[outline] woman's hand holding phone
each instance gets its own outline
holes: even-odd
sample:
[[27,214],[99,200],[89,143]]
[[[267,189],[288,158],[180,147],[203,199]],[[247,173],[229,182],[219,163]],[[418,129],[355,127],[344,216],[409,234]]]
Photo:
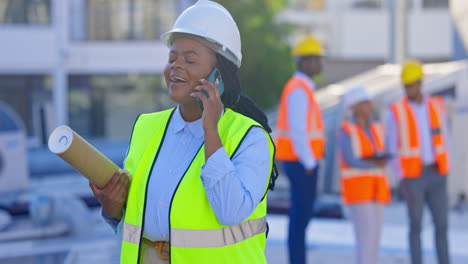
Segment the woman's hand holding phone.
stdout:
[[[200,85],[194,88],[197,92],[192,93],[191,95],[199,99],[202,103],[204,108],[202,118],[202,125],[205,131],[208,130],[217,129],[217,124],[224,108],[224,106],[221,100],[218,88],[218,78],[214,83],[204,79],[200,79]],[[208,96],[203,93],[202,91],[207,92]]]
[[[202,101],[204,108],[202,115],[202,126],[204,130],[205,146],[205,160],[207,161],[212,154],[222,147],[222,143],[217,129],[217,125],[222,113],[224,106],[221,100],[218,88],[219,82],[217,78],[214,83],[204,79],[202,79],[197,87],[195,87],[196,92],[190,94]],[[202,91],[206,92],[208,95],[207,97]]]

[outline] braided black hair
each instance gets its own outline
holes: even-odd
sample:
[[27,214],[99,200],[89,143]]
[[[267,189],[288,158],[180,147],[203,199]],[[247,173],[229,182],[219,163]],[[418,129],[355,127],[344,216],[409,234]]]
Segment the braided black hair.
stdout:
[[236,65],[232,62],[216,52],[217,66],[219,70],[224,83],[225,89],[224,93],[221,97],[223,104],[227,107],[243,115],[251,118],[263,126],[264,129],[269,133],[273,132],[272,131],[268,123],[268,119],[264,112],[261,110],[251,98],[241,92],[241,87],[239,75],[239,71]]
[[[221,99],[225,107],[229,108],[258,122],[269,134],[272,130],[268,123],[268,119],[264,112],[261,110],[251,98],[241,92],[241,86],[238,67],[232,62],[216,52],[217,65],[224,83],[225,89]],[[275,182],[279,174],[274,162],[272,172],[268,189],[273,190],[275,185]]]

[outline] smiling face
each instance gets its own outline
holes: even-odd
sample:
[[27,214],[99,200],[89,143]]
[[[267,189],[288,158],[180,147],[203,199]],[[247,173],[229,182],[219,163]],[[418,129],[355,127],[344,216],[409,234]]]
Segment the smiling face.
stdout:
[[200,84],[198,80],[207,78],[216,64],[216,57],[214,51],[213,51],[201,43],[195,40],[187,38],[176,38],[174,41],[169,54],[169,60],[164,70],[164,75],[171,99],[175,102],[179,104],[196,103],[195,98],[189,95],[195,91],[194,88]]
[[312,77],[312,76],[320,74],[322,70],[322,60],[321,56],[314,56],[310,55],[312,56],[306,56],[302,57],[299,66],[301,71]]

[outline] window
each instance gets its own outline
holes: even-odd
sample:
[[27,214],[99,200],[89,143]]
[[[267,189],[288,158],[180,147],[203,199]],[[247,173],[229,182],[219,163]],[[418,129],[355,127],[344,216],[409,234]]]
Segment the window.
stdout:
[[158,40],[160,35],[171,27],[177,15],[177,2],[172,0],[87,0],[86,4],[88,40],[97,41],[122,40]]
[[163,84],[163,77],[159,75],[72,75],[69,80],[69,114],[70,126],[78,132],[81,136],[92,138],[104,138],[108,140],[128,140],[130,136],[134,122],[137,116],[142,113],[152,112],[168,108],[173,104],[168,96],[167,90]]
[[14,109],[20,116],[25,126],[28,137],[36,137],[40,142],[44,142],[46,136],[47,136],[44,130],[50,119],[52,103],[52,92],[51,79],[49,76],[33,75],[26,75],[10,76],[4,75],[0,77],[0,101],[4,102]]
[[51,24],[51,0],[0,0],[0,24]]
[[448,0],[424,0],[424,7],[427,8],[441,8],[439,7],[447,8],[448,6]]
[[366,9],[371,8],[381,8],[383,5],[383,1],[381,0],[359,0],[354,2],[354,7],[357,8],[362,8]]
[[295,9],[308,9],[320,11],[318,10],[324,10],[326,6],[326,0],[290,0],[290,5]]

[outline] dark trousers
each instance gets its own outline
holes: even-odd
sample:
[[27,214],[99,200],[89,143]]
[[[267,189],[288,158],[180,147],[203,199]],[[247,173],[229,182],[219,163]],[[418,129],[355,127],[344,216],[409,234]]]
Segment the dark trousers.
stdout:
[[440,175],[434,166],[425,166],[419,178],[406,178],[402,180],[402,191],[407,203],[407,207],[410,223],[409,240],[410,244],[411,260],[411,264],[422,264],[421,240],[422,218],[424,204],[427,204],[431,212],[435,233],[434,237],[435,241],[438,260],[438,264],[449,264],[449,257],[447,236],[448,222],[448,206],[447,183],[447,177]]
[[306,264],[305,232],[308,224],[313,214],[313,209],[316,196],[316,190],[318,174],[318,165],[313,171],[312,175],[307,175],[304,168],[300,162],[283,162],[282,165],[284,171],[289,179],[290,185],[290,198],[289,221],[289,235],[288,239],[289,255],[289,260],[291,264]]

